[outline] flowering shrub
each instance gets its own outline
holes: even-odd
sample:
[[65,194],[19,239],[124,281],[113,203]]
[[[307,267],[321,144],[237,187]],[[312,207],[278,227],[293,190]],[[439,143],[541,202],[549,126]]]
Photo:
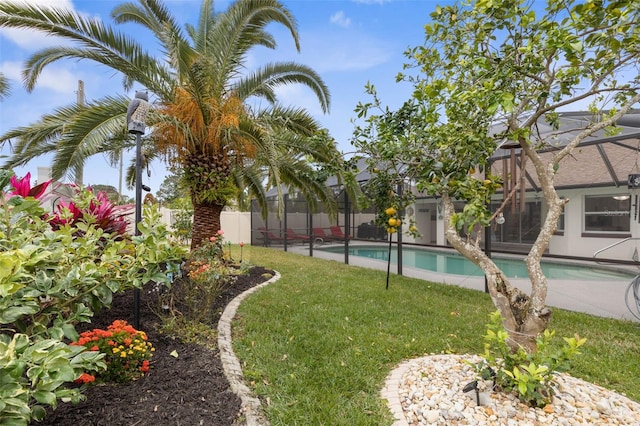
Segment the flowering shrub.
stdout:
[[169,292],[163,296],[162,304],[168,306],[173,315],[192,322],[212,323],[216,318],[217,313],[212,311],[211,307],[224,289],[232,285],[237,280],[237,276],[246,272],[248,265],[235,263],[232,259],[228,250],[223,231],[219,230],[199,247],[191,252],[189,258],[185,264],[183,272],[184,279],[174,282]]
[[218,230],[216,235],[210,237],[208,241],[204,241],[203,244],[191,252],[190,259],[193,261],[201,261],[208,262],[215,259],[224,260],[224,248],[225,244],[224,233],[222,230]]
[[[50,222],[52,229],[57,230],[66,225],[75,226],[80,222],[93,224],[106,232],[122,235],[126,233],[128,222],[126,218],[133,208],[131,204],[119,206],[112,204],[105,192],[94,194],[91,188],[83,190],[76,187],[75,199],[69,201],[59,200],[56,205],[56,211],[52,214],[47,214],[42,217]],[[10,179],[11,188],[4,197],[8,198],[19,196],[23,198],[32,197],[37,200],[43,201],[45,192],[52,181],[47,181],[32,187],[30,180],[31,176],[28,172],[22,179],[12,175]]]
[[222,230],[218,230],[215,236],[210,237],[208,241],[203,242],[201,246],[192,251],[187,266],[187,274],[190,279],[198,284],[202,284],[215,282],[222,284],[236,274],[237,270],[231,267],[232,263],[230,252],[225,253],[224,249],[225,245],[224,233]]
[[20,196],[24,198],[28,197],[32,197],[36,199],[40,199],[52,181],[50,180],[34,186],[32,187],[30,182],[31,174],[28,172],[23,178],[19,178],[16,176],[11,176],[10,181],[12,189],[7,195],[11,197],[16,195]]
[[68,202],[59,201],[56,207],[56,212],[52,215],[48,217],[49,222],[54,230],[66,225],[75,226],[79,223],[85,223],[92,224],[110,234],[125,235],[129,223],[126,218],[133,208],[131,204],[119,206],[112,204],[105,192],[99,192],[95,195],[89,187],[86,191],[78,191],[74,200]]
[[106,330],[100,329],[95,329],[81,333],[78,341],[70,344],[74,346],[83,346],[90,350],[105,354],[104,361],[107,367],[106,371],[96,373],[96,377],[84,372],[76,381],[80,383],[89,383],[97,379],[104,382],[125,382],[138,379],[148,372],[150,367],[149,361],[153,355],[154,349],[151,343],[147,341],[146,333],[137,330],[123,320],[115,320]]
[[[0,170],[0,311],[0,424],[28,424],[33,420],[41,420],[46,414],[45,406],[55,407],[59,401],[78,402],[83,399],[82,388],[65,386],[75,380],[90,381],[92,372],[106,369],[103,352],[87,351],[84,346],[70,345],[65,342],[78,340],[75,324],[90,321],[94,311],[110,305],[114,294],[132,287],[141,288],[145,283],[170,284],[165,265],[183,261],[186,251],[170,241],[166,227],[161,223],[158,208],[144,205],[142,222],[138,225],[142,233],[128,240],[116,233],[109,234],[94,221],[78,222],[75,227],[63,226],[55,230],[46,219],[46,212],[41,205],[42,188],[31,187],[27,176],[18,180],[10,170]],[[84,209],[96,197],[84,189],[72,200],[79,209]],[[145,370],[149,365],[143,361],[140,366]]]

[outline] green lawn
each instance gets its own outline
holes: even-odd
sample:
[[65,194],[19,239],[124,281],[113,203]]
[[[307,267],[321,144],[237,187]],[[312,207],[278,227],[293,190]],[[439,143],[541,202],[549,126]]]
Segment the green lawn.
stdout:
[[[431,353],[481,353],[488,314],[494,310],[488,295],[481,292],[392,275],[389,289],[385,290],[385,272],[356,267],[271,249],[244,246],[244,255],[251,263],[275,269],[283,275],[279,281],[263,288],[242,303],[234,324],[234,349],[241,361],[246,379],[255,393],[263,399],[265,411],[272,425],[391,425],[391,415],[379,395],[387,374],[401,361]],[[569,373],[627,395],[640,402],[640,329],[636,323],[607,319],[555,309],[550,329],[555,330],[558,338],[576,334],[588,340]]]

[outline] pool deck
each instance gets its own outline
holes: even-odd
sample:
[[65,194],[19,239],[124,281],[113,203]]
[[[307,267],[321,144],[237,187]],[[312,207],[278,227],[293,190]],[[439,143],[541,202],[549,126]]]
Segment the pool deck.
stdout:
[[[547,305],[572,311],[582,312],[598,316],[639,322],[626,305],[625,295],[631,281],[616,278],[609,281],[587,280],[573,280],[553,279],[548,281]],[[411,267],[403,266],[403,275],[411,277],[463,287],[480,291],[484,291],[484,277],[468,276],[439,273]],[[374,269],[386,270],[388,264],[384,261],[355,256],[349,256],[349,264]],[[329,246],[315,246],[313,252],[314,257],[337,261],[344,264],[344,255],[317,250]],[[529,279],[516,279],[510,279],[512,284],[527,294],[531,293],[531,284]],[[296,245],[288,247],[289,251],[309,256],[309,245]],[[395,274],[397,270],[396,264],[391,264],[391,272]],[[640,316],[639,311],[634,311],[635,315]],[[393,285],[392,277],[389,285]],[[353,246],[359,243],[353,242]]]

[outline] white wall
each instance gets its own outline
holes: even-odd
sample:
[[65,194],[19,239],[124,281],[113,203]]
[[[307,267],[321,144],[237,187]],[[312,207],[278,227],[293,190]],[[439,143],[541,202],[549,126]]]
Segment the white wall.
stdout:
[[[242,242],[249,245],[251,241],[251,212],[223,211],[220,218],[221,224],[221,229],[224,233],[225,240],[234,244]],[[167,208],[161,208],[162,222],[164,223],[170,228],[172,221],[172,210]]]
[[225,239],[233,244],[237,244],[241,242],[248,244],[251,243],[251,212],[239,212],[223,211],[221,215],[221,229],[223,230]]

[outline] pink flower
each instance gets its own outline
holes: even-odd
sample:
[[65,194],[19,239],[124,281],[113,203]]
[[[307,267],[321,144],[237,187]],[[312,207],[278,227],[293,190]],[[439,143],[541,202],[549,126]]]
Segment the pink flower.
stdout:
[[11,178],[10,182],[14,189],[11,193],[11,195],[17,195],[21,196],[25,198],[30,196],[37,199],[41,197],[44,193],[47,188],[51,183],[51,180],[44,182],[33,187],[31,187],[30,180],[31,176],[29,171],[23,178],[17,178],[14,174]]
[[242,247],[244,246],[244,242],[241,241],[239,244],[241,248]]
[[218,236],[221,236],[225,233],[221,230],[218,230],[217,233]]
[[214,242],[216,241],[216,237],[214,236],[210,237],[210,242]]

